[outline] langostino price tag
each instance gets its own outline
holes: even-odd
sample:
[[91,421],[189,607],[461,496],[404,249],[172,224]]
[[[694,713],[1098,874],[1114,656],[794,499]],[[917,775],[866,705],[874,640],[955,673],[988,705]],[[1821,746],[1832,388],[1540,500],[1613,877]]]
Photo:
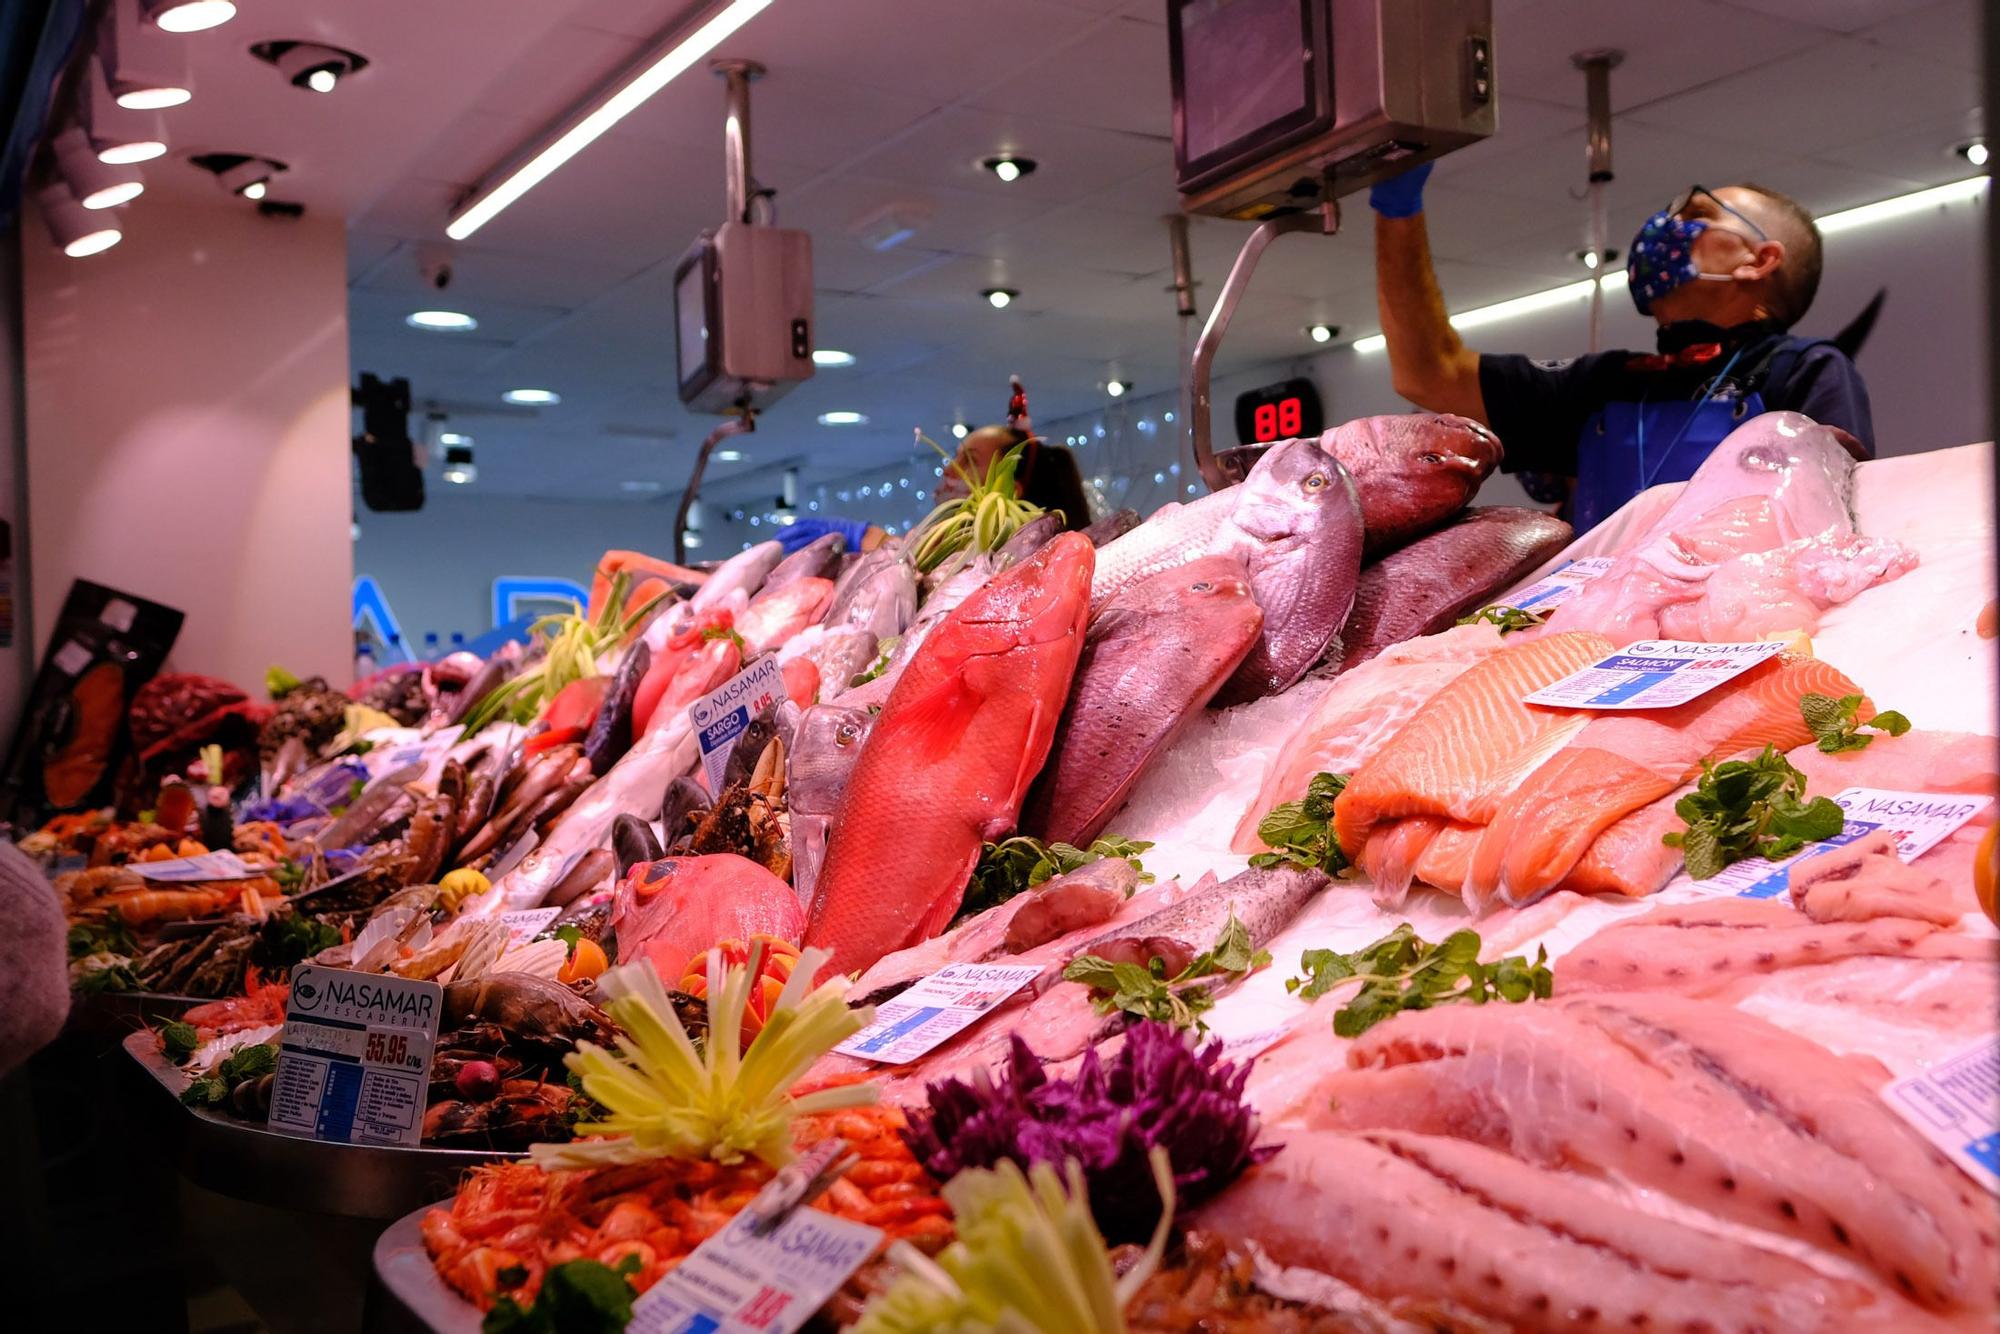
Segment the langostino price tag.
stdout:
[[1881,1092],[1886,1102],[1935,1146],[1949,1156],[1987,1190],[2000,1195],[2000,1037],[1988,1036],[1922,1073],[1889,1083]]
[[150,862],[134,862],[129,867],[145,880],[162,883],[185,883],[245,879],[257,876],[264,873],[249,866],[233,851],[223,850],[192,857]]
[[275,1130],[333,1142],[416,1145],[420,1139],[431,1062],[440,1020],[442,989],[437,983],[303,965],[293,970],[268,1123]]
[[1635,642],[1590,666],[1524,697],[1525,703],[1595,710],[1639,710],[1671,707],[1691,701],[1788,648],[1784,642],[1714,643],[1663,640]]
[[1525,588],[1502,604],[1516,609],[1544,614],[1572,599],[1588,583],[1608,570],[1614,561],[1608,557],[1588,557],[1569,562]]
[[877,1006],[875,1021],[833,1050],[841,1053],[888,1064],[912,1062],[991,1012],[1044,970],[1035,965],[952,964],[918,982],[893,1000]]
[[721,1231],[705,1241],[635,1301],[626,1334],[790,1334],[801,1327],[880,1246],[884,1234],[878,1229],[801,1205],[780,1213],[801,1183],[787,1179],[788,1167]]
[[690,716],[697,739],[704,775],[711,793],[720,793],[729,749],[756,716],[784,696],[783,676],[775,657],[766,655],[690,707]]
[[1897,791],[1856,787],[1843,791],[1833,799],[1848,815],[1841,833],[1777,862],[1754,857],[1736,862],[1711,879],[1692,883],[1692,889],[1719,896],[1769,898],[1788,892],[1791,869],[1800,862],[1884,829],[1896,836],[1898,857],[1906,864],[1912,863],[1992,804],[1988,796]]

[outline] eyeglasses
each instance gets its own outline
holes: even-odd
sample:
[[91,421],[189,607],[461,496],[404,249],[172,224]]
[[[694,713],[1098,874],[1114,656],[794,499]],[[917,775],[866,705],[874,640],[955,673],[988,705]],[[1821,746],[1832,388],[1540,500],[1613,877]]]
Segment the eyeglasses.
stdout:
[[1713,222],[1725,214],[1739,221],[1753,233],[1757,241],[1762,242],[1769,239],[1764,230],[1737,210],[1730,207],[1705,186],[1697,184],[1691,186],[1674,200],[1667,210],[1670,216],[1684,220],[1701,219]]

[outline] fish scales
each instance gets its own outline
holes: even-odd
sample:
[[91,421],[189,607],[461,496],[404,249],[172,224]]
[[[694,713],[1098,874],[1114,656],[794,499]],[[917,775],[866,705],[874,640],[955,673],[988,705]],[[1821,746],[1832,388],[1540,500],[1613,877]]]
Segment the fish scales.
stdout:
[[1367,557],[1374,558],[1396,549],[1445,523],[1465,507],[1504,457],[1500,441],[1486,426],[1471,419],[1450,414],[1406,413],[1359,418],[1336,427],[1320,436],[1321,447],[1344,465],[1354,480],[1365,526]]

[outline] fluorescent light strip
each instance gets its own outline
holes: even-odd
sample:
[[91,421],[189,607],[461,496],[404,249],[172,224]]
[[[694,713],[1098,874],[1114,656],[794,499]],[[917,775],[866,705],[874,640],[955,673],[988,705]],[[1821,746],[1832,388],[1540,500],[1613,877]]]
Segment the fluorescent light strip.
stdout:
[[[1981,175],[1837,212],[1816,219],[1821,235],[1830,235],[1978,196],[1987,188],[1990,177]],[[1589,297],[1593,281],[1587,279],[1487,306],[1475,308],[1450,317],[1452,328],[1464,330],[1548,309]],[[1351,345],[1356,353],[1378,353],[1387,345],[1383,334],[1357,338]],[[1628,276],[1623,269],[1602,275],[1606,292],[1625,287]]]
[[773,0],[735,0],[671,47],[544,148],[492,186],[478,190],[469,204],[450,220],[445,232],[458,241],[470,236],[701,59],[770,4]]

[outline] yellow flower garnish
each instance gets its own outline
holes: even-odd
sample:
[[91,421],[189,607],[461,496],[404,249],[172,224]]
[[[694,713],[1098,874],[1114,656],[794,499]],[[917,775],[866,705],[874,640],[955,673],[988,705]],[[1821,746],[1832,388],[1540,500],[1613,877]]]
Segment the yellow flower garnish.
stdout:
[[799,1115],[873,1103],[879,1094],[874,1084],[847,1085],[794,1098],[789,1091],[818,1058],[872,1021],[873,1007],[848,1008],[844,978],[813,987],[812,980],[831,956],[825,950],[805,950],[768,1016],[747,1049],[740,1042],[743,1016],[760,961],[754,954],[745,966],[725,963],[719,950],[709,951],[709,1016],[708,1039],[699,1047],[686,1035],[655,967],[645,961],[612,970],[598,980],[608,1011],[625,1031],[614,1052],[585,1041],[564,1062],[580,1076],[584,1092],[609,1114],[576,1125],[577,1135],[604,1137],[531,1146],[534,1162],[546,1168],[599,1166],[669,1157],[735,1163],[750,1154],[777,1168],[793,1158],[792,1121]]

